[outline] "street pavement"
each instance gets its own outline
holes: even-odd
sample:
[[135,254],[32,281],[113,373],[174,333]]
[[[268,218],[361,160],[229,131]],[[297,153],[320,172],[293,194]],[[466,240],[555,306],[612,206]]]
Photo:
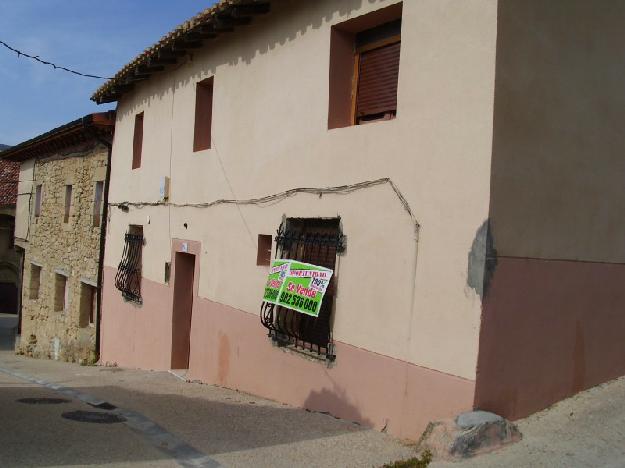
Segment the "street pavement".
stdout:
[[[386,463],[415,456],[415,449],[382,433],[322,414],[309,412],[220,387],[184,382],[168,372],[153,372],[110,367],[83,366],[55,361],[32,359],[14,355],[11,348],[12,331],[16,324],[15,316],[0,315],[0,467],[78,466],[138,467],[208,466],[247,467],[379,467]],[[486,455],[455,462],[433,462],[431,468],[560,467],[625,467],[625,377],[589,390],[517,423],[523,435],[522,441]],[[102,424],[65,419],[62,414],[83,411],[123,417],[125,422]],[[30,404],[18,401],[24,398],[60,398],[67,401],[54,404]]]
[[[175,466],[279,467],[379,467],[385,463],[414,456],[414,449],[382,433],[322,414],[305,411],[220,387],[184,382],[168,372],[152,372],[109,367],[83,366],[55,361],[33,359],[14,355],[5,345],[0,354],[0,454],[0,467],[91,465],[168,467]],[[78,410],[119,415],[126,417],[127,422],[104,424],[67,420],[61,414]],[[18,402],[20,398],[63,398],[71,401],[57,404],[29,404]],[[13,318],[0,315],[0,337],[7,339]],[[106,401],[117,408],[106,410],[93,406]]]

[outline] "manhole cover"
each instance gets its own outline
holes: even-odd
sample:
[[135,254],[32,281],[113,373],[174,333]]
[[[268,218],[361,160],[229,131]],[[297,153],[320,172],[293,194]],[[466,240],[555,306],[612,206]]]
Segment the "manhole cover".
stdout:
[[63,418],[81,422],[86,422],[102,424],[109,424],[118,423],[126,421],[126,419],[120,415],[108,413],[84,411],[78,410],[79,411],[66,412],[62,414]]
[[68,403],[71,401],[67,399],[57,398],[22,398],[17,400],[18,402],[26,404],[37,405],[41,404],[44,405],[48,405]]

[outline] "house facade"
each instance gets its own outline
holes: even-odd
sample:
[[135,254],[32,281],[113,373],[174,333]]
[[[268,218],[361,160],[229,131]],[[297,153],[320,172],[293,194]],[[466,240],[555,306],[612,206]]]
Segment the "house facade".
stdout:
[[[622,94],[616,87],[619,70],[604,56],[596,61],[609,85],[590,88],[589,74],[571,73],[559,102],[550,99],[562,76],[589,58],[592,48],[619,43],[616,25],[622,8],[614,2],[615,16],[575,0],[567,11],[535,1],[465,1],[329,0],[313,1],[222,1],[186,22],[131,62],[93,95],[95,102],[118,102],[111,168],[110,211],[104,270],[101,359],[124,366],[185,371],[186,378],[226,386],[365,424],[404,438],[417,439],[428,423],[478,407],[514,418],[524,416],[579,390],[624,373],[621,356],[625,349],[615,337],[625,326],[616,309],[621,300],[616,284],[591,279],[590,263],[611,273],[619,269],[614,247],[621,232],[615,209],[603,207],[603,178],[616,179],[613,152],[605,137],[616,135],[602,118],[587,127],[601,107],[621,112],[607,97]],[[273,259],[297,261],[333,271],[317,316],[273,303],[266,290]],[[608,153],[592,156],[598,165],[585,172],[590,145],[600,140]],[[578,192],[580,179],[593,188],[582,196]],[[606,27],[612,32],[600,41],[593,33]],[[587,91],[585,103],[578,102],[577,88]],[[570,41],[591,47],[570,48]]]
[[95,362],[97,358],[97,325],[100,243],[105,203],[104,197],[110,142],[114,126],[114,112],[89,115],[20,144],[3,153],[3,158],[20,163],[20,180],[15,232],[15,244],[24,251],[21,308],[21,335],[15,349],[18,353],[40,358],[49,358],[75,362]]
[[14,236],[15,210],[19,172],[19,164],[0,159],[0,313],[16,313],[18,308],[18,289],[20,274],[20,258],[14,247]]

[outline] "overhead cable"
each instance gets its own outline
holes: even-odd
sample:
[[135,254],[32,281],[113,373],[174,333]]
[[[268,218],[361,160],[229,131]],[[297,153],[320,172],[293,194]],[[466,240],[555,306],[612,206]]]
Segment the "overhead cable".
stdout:
[[23,52],[15,48],[0,40],[0,45],[16,53],[18,58],[23,56],[36,61],[42,64],[51,66],[56,70],[61,70],[80,76],[91,78],[107,80],[111,78],[97,76],[97,75],[82,73],[72,69],[70,69],[42,59],[38,56],[34,56]]

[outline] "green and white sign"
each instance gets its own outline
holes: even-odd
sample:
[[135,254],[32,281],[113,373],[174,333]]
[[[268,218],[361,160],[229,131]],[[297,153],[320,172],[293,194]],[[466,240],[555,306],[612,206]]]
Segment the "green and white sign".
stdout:
[[272,263],[265,288],[264,301],[271,303],[308,315],[318,317],[324,295],[333,273],[331,269],[293,260],[279,259]]

